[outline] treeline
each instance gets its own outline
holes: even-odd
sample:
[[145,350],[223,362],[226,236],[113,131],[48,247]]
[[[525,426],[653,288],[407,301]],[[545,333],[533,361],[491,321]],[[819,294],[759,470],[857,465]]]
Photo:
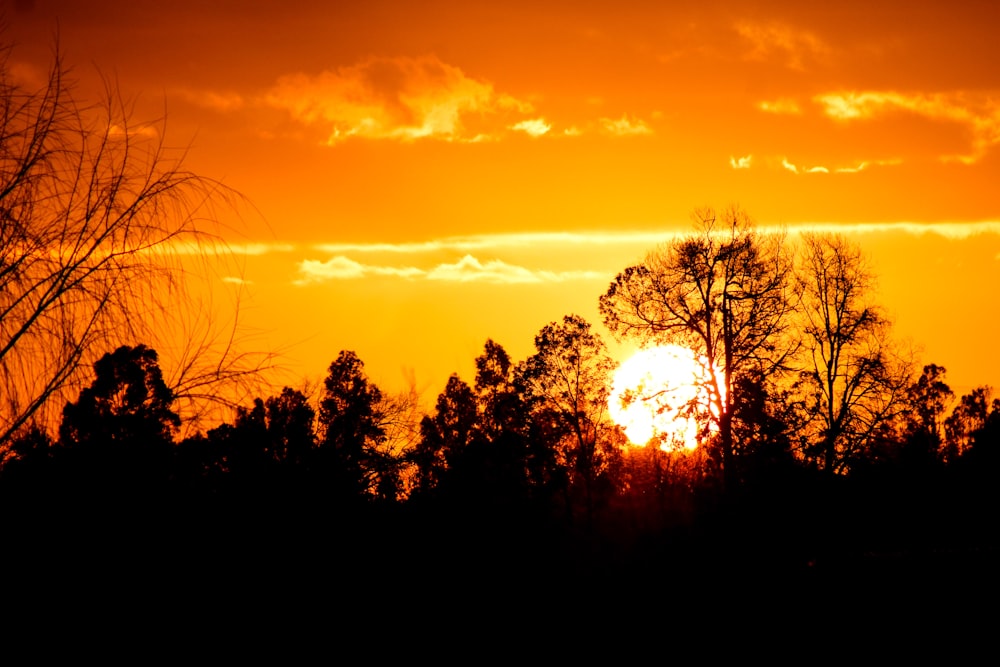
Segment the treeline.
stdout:
[[177,545],[204,544],[227,552],[234,547],[280,563],[318,538],[342,558],[374,568],[402,557],[428,565],[455,552],[479,554],[474,560],[452,565],[459,569],[502,561],[538,576],[558,560],[560,567],[609,578],[642,561],[707,566],[722,559],[772,571],[793,572],[816,566],[841,567],[887,553],[907,560],[945,553],[989,553],[997,547],[995,521],[1000,496],[992,479],[1000,446],[1000,404],[984,386],[954,402],[942,367],[931,365],[906,389],[904,407],[857,453],[846,473],[833,476],[802,445],[795,410],[781,409],[763,385],[740,381],[735,406],[738,485],[725,486],[716,444],[690,452],[627,445],[622,430],[607,419],[607,388],[614,365],[584,319],[569,315],[538,333],[535,354],[515,364],[501,345],[487,340],[472,385],[453,374],[429,414],[419,415],[413,397],[385,395],[367,376],[360,358],[343,350],[332,363],[317,398],[290,387],[239,409],[233,422],[181,439],[171,391],[163,381],[155,351],[141,345],[119,348],[96,363],[93,382],[65,407],[57,437],[32,427],[9,441],[0,480],[7,531],[46,528],[50,538],[117,542],[139,535]]

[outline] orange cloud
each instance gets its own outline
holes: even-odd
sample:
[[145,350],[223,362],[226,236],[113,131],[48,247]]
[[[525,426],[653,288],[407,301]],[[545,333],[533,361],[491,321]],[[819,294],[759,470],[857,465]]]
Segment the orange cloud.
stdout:
[[618,136],[631,136],[651,134],[652,130],[645,122],[640,119],[630,119],[627,115],[623,115],[621,119],[600,118],[600,123],[605,132]]
[[314,76],[301,73],[284,76],[264,96],[265,104],[288,111],[296,120],[309,125],[324,125],[330,128],[328,142],[331,146],[350,137],[411,140],[428,137],[468,141],[486,139],[486,134],[468,131],[463,121],[472,114],[483,115],[505,111],[527,113],[533,109],[530,104],[496,92],[490,83],[470,78],[458,68],[447,64],[432,56],[417,58],[373,58],[356,65],[323,72]]
[[584,270],[570,271],[553,271],[541,269],[531,269],[497,259],[482,261],[468,253],[456,262],[438,264],[426,270],[412,266],[384,266],[360,263],[340,254],[326,261],[304,260],[298,263],[299,278],[293,282],[297,285],[305,285],[333,280],[348,280],[371,276],[385,276],[409,279],[422,279],[441,282],[516,284],[560,282],[575,280],[608,279],[604,273]]
[[742,22],[735,25],[736,32],[751,44],[751,50],[744,56],[749,60],[768,60],[774,53],[783,56],[787,67],[798,70],[804,70],[804,59],[808,57],[813,59],[826,57],[832,50],[818,37],[809,31],[801,30],[785,24],[774,22],[766,23]]
[[831,173],[848,174],[858,173],[865,170],[874,165],[880,166],[897,165],[903,162],[899,159],[871,160],[861,161],[854,165],[848,166],[844,166],[832,168],[820,165],[816,165],[808,167],[801,167],[788,161],[788,158],[782,158],[781,163],[782,167],[791,172],[797,174],[803,174],[818,173],[827,174]]
[[870,118],[896,110],[907,111],[929,119],[958,123],[968,127],[972,135],[971,154],[943,156],[944,160],[954,160],[969,164],[977,161],[991,148],[1000,143],[1000,103],[990,98],[977,98],[963,93],[937,94],[907,94],[891,91],[874,91],[852,92],[818,94],[813,99],[822,106],[826,115],[837,120],[846,121]]
[[241,109],[247,104],[244,97],[238,93],[230,91],[221,91],[180,89],[175,92],[185,100],[198,106],[221,112],[229,112]]
[[543,135],[550,131],[552,126],[544,121],[545,120],[541,118],[530,120],[525,120],[510,126],[510,129],[524,132],[533,137],[538,137]]
[[509,264],[500,260],[491,260],[483,262],[471,255],[466,255],[454,264],[440,264],[428,273],[426,277],[430,280],[465,282],[481,282],[505,284],[553,282],[563,282],[569,280],[607,278],[603,273],[587,271],[556,272],[541,270],[532,270],[521,266]]
[[752,160],[752,155],[747,155],[738,159],[732,156],[730,158],[730,164],[733,169],[750,169]]
[[422,276],[425,272],[414,267],[390,267],[366,265],[342,256],[336,256],[326,261],[312,260],[304,260],[299,263],[299,272],[302,277],[293,283],[301,285],[332,280],[355,279],[371,275],[411,278]]
[[758,104],[758,108],[763,111],[768,113],[783,114],[800,114],[801,110],[798,104],[795,100],[788,98],[782,98],[772,101],[762,101]]

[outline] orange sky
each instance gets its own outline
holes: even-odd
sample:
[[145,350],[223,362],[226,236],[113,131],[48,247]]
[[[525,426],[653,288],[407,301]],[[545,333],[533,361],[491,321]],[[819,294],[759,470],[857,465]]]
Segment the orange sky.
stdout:
[[896,319],[895,335],[922,347],[920,362],[945,365],[953,388],[962,393],[979,384],[1000,385],[1000,352],[995,342],[1000,321],[1000,62],[1000,7],[993,2],[838,2],[816,8],[801,2],[406,2],[51,2],[4,2],[13,77],[27,84],[44,80],[57,32],[61,54],[74,69],[78,97],[97,100],[102,72],[134,102],[137,121],[166,115],[169,144],[189,147],[186,166],[243,192],[256,207],[228,235],[233,247],[251,249],[224,287],[244,280],[243,314],[255,346],[282,350],[290,383],[320,378],[340,349],[355,349],[378,384],[397,389],[411,370],[431,401],[453,370],[472,380],[472,361],[490,336],[520,360],[531,351],[533,335],[545,324],[575,311],[598,324],[597,299],[615,274],[687,224],[694,207],[738,203],[767,226],[835,225],[863,244],[880,275],[881,299]]

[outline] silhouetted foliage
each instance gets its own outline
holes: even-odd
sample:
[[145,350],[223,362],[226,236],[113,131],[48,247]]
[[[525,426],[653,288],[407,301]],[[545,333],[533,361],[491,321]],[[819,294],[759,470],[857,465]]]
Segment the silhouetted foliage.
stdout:
[[172,392],[163,381],[156,352],[143,345],[133,347],[123,346],[99,359],[94,366],[95,377],[90,386],[81,391],[77,401],[66,405],[59,431],[61,444],[66,447],[84,447],[92,444],[105,445],[153,446],[159,443],[171,443],[175,432],[180,425],[180,419],[170,408],[173,398]]
[[329,374],[325,380],[318,421],[320,436],[317,464],[320,474],[330,486],[329,492],[343,499],[378,498],[384,500],[396,500],[400,489],[399,468],[402,462],[391,452],[385,451],[386,434],[382,421],[384,416],[381,410],[383,395],[380,389],[368,380],[364,372],[364,365],[354,352],[343,350],[329,368]]
[[853,459],[864,455],[878,429],[893,419],[901,409],[908,376],[907,366],[893,356],[888,338],[889,322],[879,309],[871,303],[874,277],[859,249],[841,236],[805,234],[803,238],[803,250],[797,275],[802,295],[800,310],[803,320],[805,367],[800,375],[800,387],[807,402],[806,409],[813,433],[805,451],[806,457],[830,474],[846,472]]
[[794,303],[791,294],[791,264],[780,237],[758,234],[748,214],[736,207],[717,213],[709,208],[695,213],[696,232],[649,253],[643,263],[626,269],[616,277],[600,300],[600,310],[609,329],[618,337],[634,337],[644,342],[658,344],[669,343],[683,345],[696,352],[709,369],[718,369],[720,373],[710,373],[711,416],[718,429],[717,447],[725,476],[734,472],[733,412],[737,377],[748,371],[766,376],[783,368],[791,348],[786,333]]
[[[582,491],[583,507],[589,522],[598,496],[598,482],[607,471],[606,460],[612,448],[623,441],[620,431],[608,418],[608,400],[610,381],[616,363],[608,356],[604,343],[591,329],[590,324],[579,315],[567,315],[562,321],[548,324],[535,337],[536,352],[517,367],[517,379],[536,424],[530,440],[536,442],[545,437],[550,460],[545,462],[542,482],[565,486],[567,482]],[[562,480],[560,470],[568,472],[572,479]],[[610,491],[610,485],[604,484],[604,492]]]
[[[213,201],[224,201],[234,194],[218,183],[182,169],[179,154],[172,156],[164,143],[163,126],[138,126],[125,99],[109,84],[104,102],[89,104],[77,99],[57,49],[47,79],[36,89],[25,86],[11,64],[11,49],[0,44],[0,323],[0,388],[5,396],[0,409],[0,447],[34,417],[46,425],[56,420],[52,411],[84,385],[87,370],[100,352],[132,339],[155,340],[166,322],[176,320],[178,298],[185,293],[179,269],[181,243],[207,242],[205,227]],[[245,359],[234,359],[231,347],[222,361],[203,359],[214,371],[178,379],[187,396],[207,396],[222,379],[233,378],[234,363],[246,372]]]
[[942,458],[942,453],[945,412],[954,400],[954,394],[945,381],[946,369],[935,364],[925,365],[919,378],[910,386],[906,396],[906,406],[903,414],[902,453],[903,463],[913,466],[927,466],[933,464]]
[[172,393],[163,380],[155,351],[143,345],[123,346],[99,359],[94,365],[95,378],[90,385],[81,391],[77,401],[65,406],[59,432],[63,452],[58,456],[60,465],[73,479],[69,486],[78,488],[83,496],[115,499],[125,509],[132,498],[156,499],[164,493],[173,469],[173,437],[180,424],[180,419],[171,409]]
[[963,395],[949,417],[944,422],[946,440],[943,454],[946,461],[951,462],[955,461],[973,446],[977,436],[986,426],[990,408],[991,389],[985,385],[973,389],[970,393]]
[[425,415],[420,424],[421,438],[414,452],[414,457],[418,472],[417,488],[425,492],[437,487],[448,470],[461,466],[461,458],[475,438],[478,420],[475,398],[470,387],[453,373],[449,378],[444,391],[437,398],[434,416]]

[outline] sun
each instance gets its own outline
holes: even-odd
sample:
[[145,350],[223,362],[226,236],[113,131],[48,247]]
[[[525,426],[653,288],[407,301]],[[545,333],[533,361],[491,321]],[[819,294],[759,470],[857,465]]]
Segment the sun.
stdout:
[[[637,445],[646,445],[656,437],[663,450],[694,449],[699,445],[698,435],[709,409],[708,373],[705,367],[691,350],[677,345],[665,345],[640,350],[619,366],[614,375],[608,408],[612,419],[623,428],[630,442]],[[715,425],[709,421],[709,431],[715,431]]]

